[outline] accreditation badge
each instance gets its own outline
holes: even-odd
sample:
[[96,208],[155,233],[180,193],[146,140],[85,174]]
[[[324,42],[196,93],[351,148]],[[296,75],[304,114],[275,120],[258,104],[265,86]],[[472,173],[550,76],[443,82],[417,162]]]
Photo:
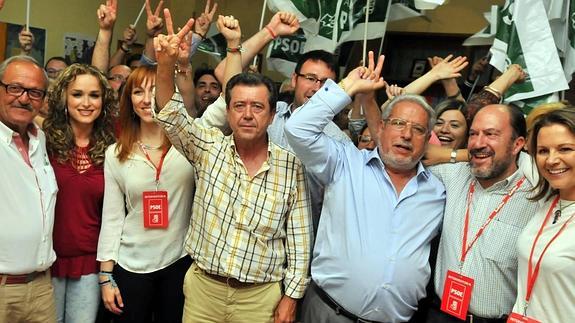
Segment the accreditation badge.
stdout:
[[144,191],[143,194],[143,213],[144,227],[153,229],[158,228],[160,229],[168,227],[168,196],[167,191]]
[[541,323],[541,322],[532,318],[513,312],[510,315],[508,318],[507,323]]
[[464,321],[466,318],[471,296],[471,294],[474,283],[473,279],[449,270],[448,269],[446,277],[441,305],[441,310]]

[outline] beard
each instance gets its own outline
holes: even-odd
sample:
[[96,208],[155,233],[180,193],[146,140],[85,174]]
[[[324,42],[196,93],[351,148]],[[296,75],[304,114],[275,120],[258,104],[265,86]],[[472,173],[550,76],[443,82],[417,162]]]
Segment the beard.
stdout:
[[378,145],[379,150],[381,158],[386,167],[389,167],[395,170],[400,171],[407,171],[415,169],[422,156],[423,155],[417,156],[399,157],[394,154],[389,152],[385,152],[379,144]]
[[510,143],[507,147],[504,158],[497,158],[496,154],[492,150],[484,148],[485,149],[473,149],[469,151],[472,156],[477,153],[487,153],[491,154],[492,162],[491,164],[484,168],[479,168],[470,160],[470,168],[472,175],[478,179],[483,179],[488,180],[497,178],[506,172],[506,171],[515,161],[513,154],[513,143]]

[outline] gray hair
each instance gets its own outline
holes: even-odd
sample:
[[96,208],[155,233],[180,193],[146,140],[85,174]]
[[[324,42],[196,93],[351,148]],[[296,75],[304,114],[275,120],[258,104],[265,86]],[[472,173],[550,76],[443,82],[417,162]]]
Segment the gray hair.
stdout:
[[411,102],[418,105],[424,109],[428,116],[428,123],[427,128],[429,133],[431,132],[436,121],[436,117],[434,109],[430,106],[422,96],[413,94],[405,94],[403,95],[397,96],[388,104],[384,107],[381,115],[384,120],[388,118],[396,105],[401,102]]
[[3,79],[6,70],[9,65],[14,62],[27,62],[31,63],[39,68],[42,72],[43,77],[45,86],[44,89],[47,89],[49,85],[47,74],[42,66],[32,57],[24,55],[17,55],[9,58],[3,61],[0,65],[0,80]]

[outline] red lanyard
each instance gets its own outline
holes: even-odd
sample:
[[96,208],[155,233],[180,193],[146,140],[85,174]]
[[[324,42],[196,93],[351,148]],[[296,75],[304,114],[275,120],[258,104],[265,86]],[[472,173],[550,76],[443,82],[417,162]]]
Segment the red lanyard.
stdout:
[[464,228],[462,246],[462,252],[460,262],[460,270],[461,270],[467,254],[477,240],[482,234],[487,226],[488,226],[498,213],[503,207],[510,199],[523,183],[525,181],[525,177],[522,177],[517,183],[511,191],[503,198],[501,202],[496,209],[492,211],[489,217],[483,225],[482,225],[469,245],[467,244],[467,240],[469,221],[469,212],[470,206],[475,189],[476,181],[473,181],[470,186],[467,198],[467,206],[465,216]]
[[143,145],[144,144],[139,143],[140,148],[149,162],[153,165],[156,171],[155,182],[156,180],[156,185],[158,185],[160,177],[161,171],[165,157],[167,153],[167,148],[165,147],[164,146],[163,150],[158,166],[155,165],[151,159],[147,151]]
[[533,242],[530,253],[528,265],[527,280],[527,288],[525,300],[526,301],[525,310],[530,299],[531,295],[534,285],[539,273],[540,266],[542,259],[548,248],[561,233],[563,232],[567,225],[572,220],[575,215],[575,213],[570,216],[568,220],[564,223],[552,238],[546,245],[543,250],[539,258],[536,263],[535,268],[533,268],[532,263],[534,250],[538,240],[540,237],[547,222],[549,221],[552,211],[558,202],[560,197],[558,195],[551,205],[544,220],[541,225],[537,234]]

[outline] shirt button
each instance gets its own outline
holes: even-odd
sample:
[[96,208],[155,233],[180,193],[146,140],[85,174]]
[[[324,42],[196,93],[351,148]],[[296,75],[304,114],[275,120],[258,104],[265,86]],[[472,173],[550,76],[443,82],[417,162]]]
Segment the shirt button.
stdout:
[[326,92],[328,91],[328,87],[326,87],[324,88]]
[[391,286],[388,284],[383,284],[383,286],[382,287],[387,290],[388,288],[389,290]]

